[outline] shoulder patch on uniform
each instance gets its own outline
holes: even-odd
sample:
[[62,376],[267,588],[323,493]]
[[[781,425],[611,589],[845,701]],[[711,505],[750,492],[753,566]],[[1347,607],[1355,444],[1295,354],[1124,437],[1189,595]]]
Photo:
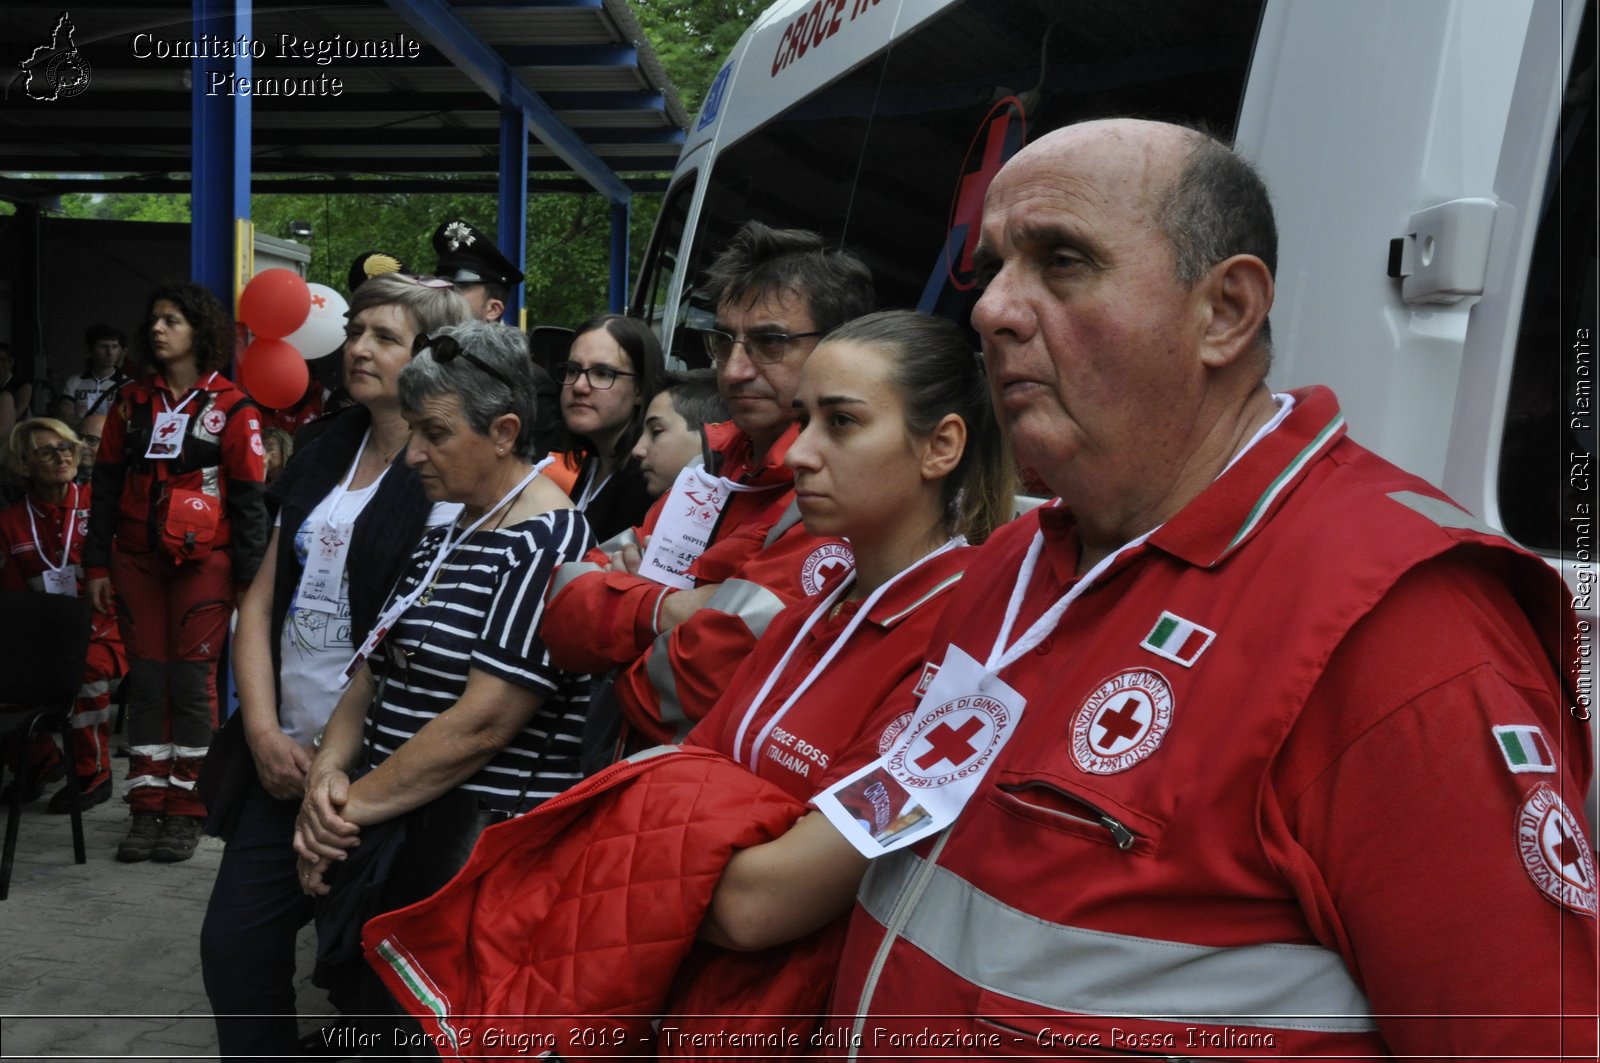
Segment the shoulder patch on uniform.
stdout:
[[1151,669],[1136,668],[1122,671],[1103,681],[1088,695],[1075,716],[1070,737],[1072,758],[1079,768],[1091,774],[1108,775],[1127,770],[1151,755],[1158,749],[1172,723],[1174,699],[1170,685],[1160,673]]
[[1536,725],[1503,725],[1493,727],[1492,731],[1496,744],[1510,771],[1514,773],[1555,773],[1557,769],[1553,753],[1540,727]]
[[830,583],[831,579],[854,565],[853,555],[848,547],[841,543],[825,543],[811,552],[801,567],[800,580],[805,596],[814,595]]
[[264,444],[259,434],[251,434],[250,439],[250,447],[253,453],[259,456],[264,456]]
[[914,690],[914,694],[919,697],[925,694],[939,670],[939,665],[929,662],[925,666]]
[[1593,918],[1597,909],[1595,862],[1578,821],[1552,786],[1541,782],[1529,790],[1518,810],[1516,821],[1516,844],[1524,866],[1536,887],[1552,902]]
[[1214,631],[1168,611],[1163,611],[1155,625],[1140,645],[1151,652],[1186,667],[1191,667],[1217,636]]

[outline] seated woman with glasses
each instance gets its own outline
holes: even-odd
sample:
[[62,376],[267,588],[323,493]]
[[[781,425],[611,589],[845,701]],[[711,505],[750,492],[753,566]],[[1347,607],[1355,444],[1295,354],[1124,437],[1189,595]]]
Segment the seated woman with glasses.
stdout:
[[211,829],[228,837],[201,932],[202,973],[217,1025],[219,1055],[226,1061],[254,1054],[289,1059],[300,1052],[295,1007],[295,936],[312,917],[312,901],[301,890],[292,836],[317,738],[337,703],[351,655],[374,624],[384,600],[426,528],[454,521],[459,506],[433,504],[403,454],[411,431],[400,408],[399,375],[411,360],[414,339],[430,330],[470,320],[470,306],[442,280],[390,273],[368,279],[352,292],[341,355],[344,383],[354,405],[313,425],[269,495],[280,508],[258,576],[240,602],[232,655],[241,708],[229,727],[242,728],[252,768],[226,825],[215,808]]
[[553,667],[540,637],[545,587],[557,566],[581,557],[595,540],[565,493],[538,474],[532,364],[520,331],[474,321],[417,340],[419,352],[399,374],[399,403],[412,432],[405,457],[431,501],[462,504],[454,524],[428,531],[412,554],[373,629],[351,660],[351,681],[326,727],[310,770],[294,836],[302,887],[309,895],[327,894],[330,880],[353,873],[343,861],[374,858],[374,828],[407,816],[405,836],[379,901],[379,911],[409,903],[441,886],[458,869],[484,820],[523,812],[576,783],[590,678]]
[[575,334],[567,359],[554,368],[561,387],[561,411],[573,443],[567,461],[579,470],[571,495],[598,538],[603,541],[642,522],[652,500],[645,477],[632,453],[642,431],[646,408],[654,396],[663,365],[661,348],[654,334],[642,321],[615,314],[601,314],[584,323]]
[[[75,482],[83,446],[71,428],[57,419],[41,417],[22,421],[12,432],[4,455],[8,468],[27,482],[26,498],[0,511],[0,590],[37,590],[83,598],[87,592],[80,563],[92,494],[89,487]],[[49,733],[40,734],[31,750],[28,785],[21,797],[26,802],[39,797],[46,783],[72,770],[76,778],[76,793],[68,786],[53,795],[48,807],[52,813],[70,813],[74,799],[81,810],[108,801],[112,788],[110,752],[110,687],[126,671],[126,661],[114,609],[93,611],[91,638],[83,681],[71,717],[73,744],[65,764]],[[14,779],[0,797],[3,802],[19,782]]]

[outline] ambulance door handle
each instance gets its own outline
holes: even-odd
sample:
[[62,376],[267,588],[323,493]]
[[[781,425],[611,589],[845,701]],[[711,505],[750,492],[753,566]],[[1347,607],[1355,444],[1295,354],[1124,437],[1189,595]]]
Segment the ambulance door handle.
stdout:
[[1388,275],[1401,280],[1401,298],[1407,304],[1453,304],[1483,294],[1497,202],[1486,198],[1462,198],[1439,204],[1410,215],[1406,235],[1390,240]]

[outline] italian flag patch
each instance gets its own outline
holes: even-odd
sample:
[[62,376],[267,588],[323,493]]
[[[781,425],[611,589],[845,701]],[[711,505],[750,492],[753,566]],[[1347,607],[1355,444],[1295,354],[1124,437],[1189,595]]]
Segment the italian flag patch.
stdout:
[[1216,636],[1215,632],[1170,612],[1164,611],[1151,631],[1141,643],[1142,647],[1162,657],[1190,668]]
[[1556,773],[1556,764],[1551,749],[1541,729],[1535,725],[1506,725],[1493,727],[1493,733],[1500,751],[1512,773]]

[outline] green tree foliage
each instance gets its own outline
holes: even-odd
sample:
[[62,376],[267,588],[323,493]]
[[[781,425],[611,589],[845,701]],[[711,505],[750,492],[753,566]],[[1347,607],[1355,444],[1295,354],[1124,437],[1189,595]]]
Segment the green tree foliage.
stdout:
[[743,32],[768,5],[766,0],[633,0],[631,6],[691,116],[697,111],[718,70]]

